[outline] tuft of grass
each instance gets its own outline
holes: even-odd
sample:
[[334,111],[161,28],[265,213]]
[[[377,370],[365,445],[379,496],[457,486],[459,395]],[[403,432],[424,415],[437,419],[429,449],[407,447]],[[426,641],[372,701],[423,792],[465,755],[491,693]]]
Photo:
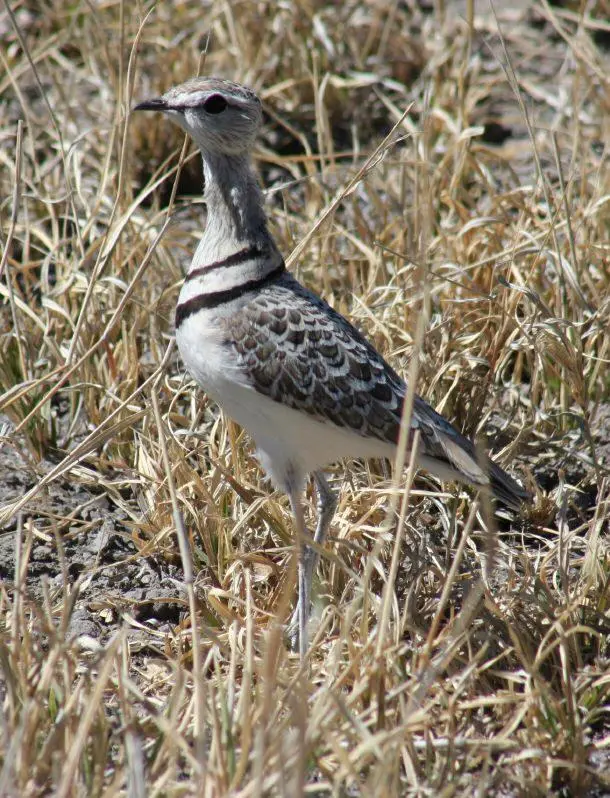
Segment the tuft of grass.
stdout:
[[[468,2],[461,16],[452,4],[283,2],[127,4],[113,0],[102,5],[46,0],[44,12],[28,2],[5,3],[0,15],[2,37],[0,215],[0,701],[0,795],[135,795],[424,795],[595,795],[607,790],[609,719],[610,450],[609,313],[608,28],[601,3],[558,8],[542,1],[495,12]],[[199,72],[220,74],[249,84],[262,96],[267,117],[256,155],[274,234],[297,275],[353,320],[427,399],[469,435],[485,440],[501,464],[518,472],[537,494],[525,518],[492,517],[476,500],[409,469],[393,477],[386,463],[353,461],[329,469],[340,502],[319,571],[311,651],[304,668],[285,647],[275,618],[289,610],[294,586],[293,530],[288,503],[264,481],[246,436],[187,379],[172,342],[174,307],[182,278],[204,224],[199,160],[175,127],[128,113],[133,103]]]

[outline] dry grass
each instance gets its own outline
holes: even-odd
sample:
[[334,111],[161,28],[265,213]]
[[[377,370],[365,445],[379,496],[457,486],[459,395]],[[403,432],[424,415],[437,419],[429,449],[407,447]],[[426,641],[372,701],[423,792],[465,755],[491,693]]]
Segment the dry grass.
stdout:
[[[195,2],[144,4],[16,1],[2,9],[0,358],[2,553],[0,592],[1,795],[10,795],[361,795],[600,795],[610,788],[609,647],[610,268],[609,69],[607,8],[587,3],[505,12],[498,25],[488,7],[438,3],[424,12],[400,3]],[[305,668],[284,648],[274,616],[289,599],[292,526],[287,502],[264,482],[246,437],[188,382],[171,343],[173,310],[183,272],[201,231],[200,170],[178,131],[159,119],[129,117],[129,107],[200,70],[241,80],[259,90],[269,112],[257,157],[275,234],[286,255],[303,241],[291,268],[363,328],[400,372],[417,372],[417,389],[469,434],[488,437],[500,461],[539,487],[528,518],[487,520],[472,499],[419,475],[405,497],[405,475],[394,484],[384,463],[350,462],[333,469],[341,501],[320,571],[317,630]],[[399,119],[396,133],[370,158]]]

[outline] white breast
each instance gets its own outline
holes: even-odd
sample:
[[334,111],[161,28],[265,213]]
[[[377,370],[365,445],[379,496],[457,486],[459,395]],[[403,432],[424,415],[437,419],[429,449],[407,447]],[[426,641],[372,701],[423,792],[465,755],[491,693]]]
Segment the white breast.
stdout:
[[227,414],[241,425],[255,441],[262,466],[280,489],[288,492],[287,480],[291,478],[292,487],[301,488],[308,474],[344,457],[392,457],[394,446],[372,438],[366,438],[331,423],[323,423],[304,412],[295,410],[258,393],[252,386],[227,347],[223,347],[220,328],[204,310],[185,319],[176,335],[179,350],[189,372],[204,390]]

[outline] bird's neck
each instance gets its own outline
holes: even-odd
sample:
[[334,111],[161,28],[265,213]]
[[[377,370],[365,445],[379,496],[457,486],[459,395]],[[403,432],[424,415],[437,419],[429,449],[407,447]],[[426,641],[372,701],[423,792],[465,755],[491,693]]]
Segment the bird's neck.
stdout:
[[203,152],[204,190],[204,198],[208,212],[206,229],[201,243],[206,251],[206,257],[218,260],[242,248],[258,246],[262,249],[275,246],[268,230],[262,195],[258,182],[252,170],[249,158],[240,155],[232,156]]
[[242,156],[215,155],[202,151],[204,172],[204,198],[208,211],[206,228],[199,243],[181,292],[180,301],[186,302],[197,296],[234,292],[240,287],[253,285],[282,274],[285,268],[283,259],[268,229],[261,191],[248,159]]

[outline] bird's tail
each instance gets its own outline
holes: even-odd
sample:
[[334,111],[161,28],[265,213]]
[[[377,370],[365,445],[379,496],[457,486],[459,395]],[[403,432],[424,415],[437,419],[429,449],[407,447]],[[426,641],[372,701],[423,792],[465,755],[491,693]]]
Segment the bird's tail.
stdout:
[[454,479],[472,485],[488,492],[499,501],[510,509],[519,510],[532,499],[532,495],[513,478],[487,456],[479,453],[474,444],[460,433],[447,421],[421,400],[414,406],[414,418],[416,427],[420,430],[421,456],[421,465],[444,478]]
[[518,482],[495,463],[486,457],[489,477],[489,487],[493,496],[510,509],[519,510],[523,504],[531,502],[533,498],[530,492],[521,486]]

